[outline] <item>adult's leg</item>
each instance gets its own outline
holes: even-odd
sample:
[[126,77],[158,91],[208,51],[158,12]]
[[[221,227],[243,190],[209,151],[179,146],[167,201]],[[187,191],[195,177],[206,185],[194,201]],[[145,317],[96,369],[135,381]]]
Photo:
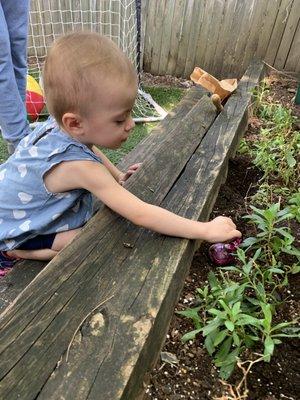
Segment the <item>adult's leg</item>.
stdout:
[[2,134],[4,139],[16,146],[21,139],[29,133],[29,126],[27,120],[27,115],[25,105],[26,81],[27,68],[26,64],[28,23],[28,0],[19,0],[16,2],[5,0],[0,3],[0,90],[1,94],[0,103],[0,123]]
[[73,240],[75,236],[79,233],[81,229],[80,228],[72,230],[58,233],[57,232],[53,243],[51,249],[29,250],[20,250],[18,249],[5,252],[8,256],[22,258],[22,259],[43,260],[50,260],[55,257],[58,253],[60,251]]

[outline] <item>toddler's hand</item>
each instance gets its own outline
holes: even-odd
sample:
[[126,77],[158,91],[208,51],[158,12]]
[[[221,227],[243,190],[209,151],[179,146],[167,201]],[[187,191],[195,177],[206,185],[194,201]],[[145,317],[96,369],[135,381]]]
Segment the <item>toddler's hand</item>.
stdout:
[[121,173],[118,178],[118,181],[120,185],[123,185],[125,181],[139,169],[142,164],[143,163],[136,163],[129,167],[127,171],[125,173]]
[[230,218],[221,216],[219,216],[211,221],[207,222],[207,233],[205,239],[209,242],[213,243],[229,241],[235,238],[239,238],[242,236],[241,232],[236,229],[236,226]]

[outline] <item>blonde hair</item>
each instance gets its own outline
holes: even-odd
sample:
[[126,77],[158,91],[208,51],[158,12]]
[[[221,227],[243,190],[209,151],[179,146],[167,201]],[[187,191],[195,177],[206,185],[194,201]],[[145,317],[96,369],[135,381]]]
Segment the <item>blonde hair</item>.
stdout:
[[45,96],[48,110],[60,125],[63,115],[67,112],[77,112],[83,115],[88,115],[90,109],[92,104],[99,99],[99,88],[97,92],[95,85],[96,82],[109,80],[113,81],[117,84],[121,81],[131,82],[136,80],[136,73],[133,66],[127,57],[111,40],[96,33],[84,32],[79,32],[66,35],[55,41],[47,56],[44,67],[43,80]]

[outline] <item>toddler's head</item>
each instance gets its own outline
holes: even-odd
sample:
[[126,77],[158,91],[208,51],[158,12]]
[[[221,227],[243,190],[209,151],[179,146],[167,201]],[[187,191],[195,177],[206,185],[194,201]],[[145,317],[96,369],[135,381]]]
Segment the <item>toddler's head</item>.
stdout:
[[76,32],[62,37],[55,42],[49,52],[45,63],[43,77],[45,94],[48,110],[54,117],[63,130],[83,143],[88,145],[97,144],[104,147],[117,148],[125,141],[134,125],[131,116],[131,112],[137,92],[137,77],[133,66],[127,57],[111,40],[96,33]]

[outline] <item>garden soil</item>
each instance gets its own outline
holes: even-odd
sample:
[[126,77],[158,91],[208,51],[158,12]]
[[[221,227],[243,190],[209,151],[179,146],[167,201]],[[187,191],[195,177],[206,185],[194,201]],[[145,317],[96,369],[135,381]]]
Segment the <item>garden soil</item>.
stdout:
[[[160,358],[151,374],[146,390],[145,400],[175,400],[188,399],[208,400],[218,399],[222,400],[237,399],[229,396],[230,388],[220,381],[217,370],[212,364],[211,359],[203,345],[203,340],[200,334],[195,340],[182,344],[181,339],[182,335],[194,329],[192,322],[179,316],[174,313]],[[288,339],[284,338],[284,342],[276,348],[270,363],[260,362],[254,365],[247,376],[248,400],[295,400],[300,398],[299,342],[295,339]],[[255,193],[258,181],[263,174],[251,163],[251,159],[247,156],[237,155],[229,164],[229,170],[226,183],[221,187],[211,218],[221,215],[230,216],[242,232],[244,237],[251,236],[252,232],[242,216],[246,214],[249,206],[249,196]],[[196,289],[202,287],[207,284],[207,276],[209,271],[216,271],[217,267],[213,265],[208,256],[208,244],[204,242],[195,254],[188,276],[175,311],[179,311],[193,305]],[[300,111],[292,102],[296,92],[297,82],[286,77],[277,75],[270,75],[269,80],[272,89],[270,93],[271,101],[279,103],[291,109],[294,115],[299,117]],[[282,295],[285,301],[276,317],[280,320],[289,320],[299,317],[300,311],[299,293],[300,285],[300,279],[299,274],[290,276],[290,283]],[[250,140],[255,139],[259,133],[260,121],[256,118],[250,118],[249,128],[245,136]],[[241,370],[237,369],[228,382],[235,387],[242,380]],[[300,236],[299,225],[294,224],[293,233],[299,244]],[[171,360],[165,361],[166,352],[170,354]],[[297,129],[300,123],[296,121]]]

